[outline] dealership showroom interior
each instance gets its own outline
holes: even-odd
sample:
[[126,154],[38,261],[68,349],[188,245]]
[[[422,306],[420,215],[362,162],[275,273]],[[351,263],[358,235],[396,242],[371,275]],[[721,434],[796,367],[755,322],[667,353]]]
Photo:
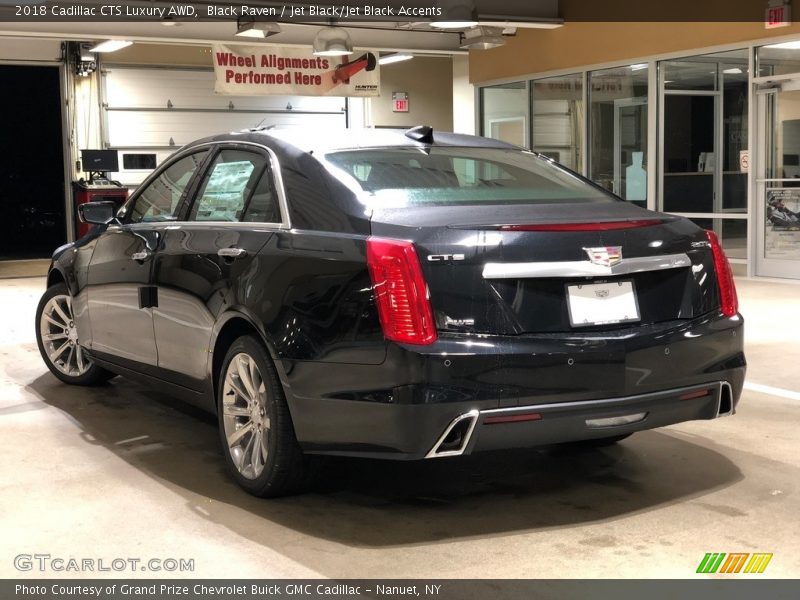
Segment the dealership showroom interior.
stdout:
[[0,451],[0,576],[5,579],[90,578],[548,579],[619,578],[719,580],[800,578],[800,26],[800,5],[792,0],[651,3],[634,0],[425,0],[366,2],[50,1],[0,2],[0,145]]

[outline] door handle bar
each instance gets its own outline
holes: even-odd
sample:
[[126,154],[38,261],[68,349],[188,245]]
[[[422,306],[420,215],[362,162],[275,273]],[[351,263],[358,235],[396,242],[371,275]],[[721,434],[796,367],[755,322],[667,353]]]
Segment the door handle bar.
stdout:
[[131,255],[131,259],[140,262],[142,262],[150,258],[153,254],[148,250],[141,250],[143,251],[136,252]]
[[232,247],[230,248],[223,248],[218,250],[217,254],[221,257],[229,259],[234,259],[239,258],[246,255],[246,250],[240,248]]

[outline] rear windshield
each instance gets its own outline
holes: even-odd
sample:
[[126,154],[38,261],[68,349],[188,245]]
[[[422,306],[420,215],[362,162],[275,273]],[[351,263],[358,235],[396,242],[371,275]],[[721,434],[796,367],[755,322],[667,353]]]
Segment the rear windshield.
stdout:
[[365,193],[367,203],[386,208],[413,205],[528,204],[615,202],[615,197],[587,183],[571,172],[548,160],[522,150],[489,148],[434,147],[430,148],[402,148],[337,151],[326,155],[326,160],[348,178],[353,179]]

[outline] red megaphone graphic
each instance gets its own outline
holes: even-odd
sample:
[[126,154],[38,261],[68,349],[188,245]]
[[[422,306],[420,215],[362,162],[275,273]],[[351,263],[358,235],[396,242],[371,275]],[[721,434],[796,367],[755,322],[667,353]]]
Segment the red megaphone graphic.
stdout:
[[374,70],[377,64],[377,60],[374,54],[370,53],[366,53],[352,62],[347,62],[347,58],[343,58],[344,62],[335,68],[333,75],[333,79],[334,83],[341,83],[348,84],[351,77],[362,70],[370,71]]

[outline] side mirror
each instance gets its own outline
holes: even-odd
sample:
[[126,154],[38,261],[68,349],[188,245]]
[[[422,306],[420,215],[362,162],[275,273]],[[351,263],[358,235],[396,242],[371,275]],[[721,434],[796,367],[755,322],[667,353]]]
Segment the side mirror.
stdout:
[[78,212],[80,220],[85,223],[92,224],[108,224],[115,216],[116,209],[114,202],[108,201],[97,201],[78,205]]

